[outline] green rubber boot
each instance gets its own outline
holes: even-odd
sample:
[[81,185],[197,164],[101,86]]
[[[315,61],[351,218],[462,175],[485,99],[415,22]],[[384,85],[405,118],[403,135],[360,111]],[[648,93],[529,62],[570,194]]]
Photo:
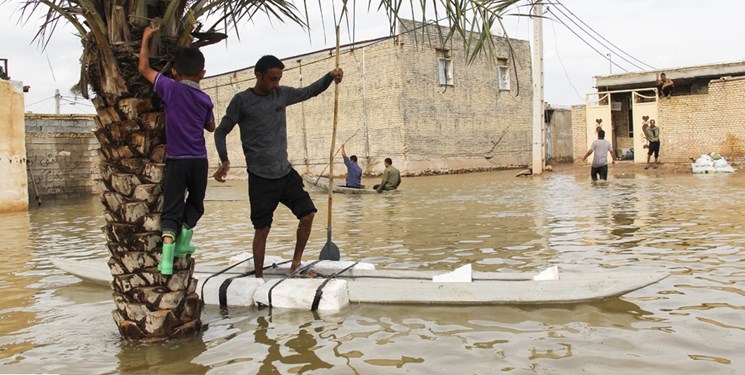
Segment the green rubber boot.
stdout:
[[170,244],[163,244],[162,249],[162,258],[160,263],[158,266],[158,270],[164,275],[173,275],[173,261],[174,255],[175,243]]
[[193,230],[186,227],[187,226],[182,226],[181,230],[176,240],[175,245],[176,243],[174,255],[177,257],[183,257],[189,254],[193,254],[195,251],[195,247],[190,244],[193,234]]

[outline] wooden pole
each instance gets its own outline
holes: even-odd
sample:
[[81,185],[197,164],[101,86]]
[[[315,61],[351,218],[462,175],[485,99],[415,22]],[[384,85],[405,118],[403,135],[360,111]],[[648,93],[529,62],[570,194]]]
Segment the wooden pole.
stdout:
[[[335,84],[333,121],[333,125],[329,161],[329,174],[328,197],[328,207],[327,224],[329,232],[332,224],[332,212],[333,190],[334,164],[336,132],[337,132],[338,111],[339,103],[339,89],[338,84]],[[336,27],[336,47],[335,66],[337,70],[339,67],[339,48],[340,30],[338,24]]]

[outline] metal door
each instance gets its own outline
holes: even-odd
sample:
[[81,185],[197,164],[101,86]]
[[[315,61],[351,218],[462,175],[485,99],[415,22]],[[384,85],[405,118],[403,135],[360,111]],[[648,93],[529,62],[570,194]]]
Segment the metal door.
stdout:
[[632,91],[632,100],[633,129],[634,163],[642,163],[646,162],[648,150],[643,146],[647,143],[642,129],[644,116],[649,116],[649,120],[655,119],[658,123],[658,104],[656,91],[643,90],[651,95],[646,95],[642,94],[638,91]]
[[586,95],[586,149],[589,150],[593,141],[597,139],[596,129],[599,125],[605,132],[605,139],[609,141],[613,146],[612,127],[610,92],[600,92],[598,93],[590,93]]

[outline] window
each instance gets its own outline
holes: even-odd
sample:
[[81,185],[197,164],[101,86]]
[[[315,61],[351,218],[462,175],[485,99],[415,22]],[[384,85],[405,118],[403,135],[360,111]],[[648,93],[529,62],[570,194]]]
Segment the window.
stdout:
[[452,61],[450,58],[450,51],[443,49],[436,49],[436,52],[438,60],[438,70],[439,82],[441,86],[453,86],[453,66]]
[[438,60],[439,80],[441,86],[453,86],[453,82],[452,61],[449,59],[442,58]]
[[508,91],[510,90],[510,72],[509,67],[505,66],[499,66],[498,68],[498,72],[499,90],[503,90]]

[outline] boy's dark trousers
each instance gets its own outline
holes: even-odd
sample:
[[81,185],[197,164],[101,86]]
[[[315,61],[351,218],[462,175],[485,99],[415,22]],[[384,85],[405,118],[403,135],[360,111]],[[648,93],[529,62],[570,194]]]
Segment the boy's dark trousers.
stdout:
[[208,177],[208,159],[166,159],[163,183],[163,209],[161,215],[162,231],[178,234],[183,224],[191,228],[195,227],[204,212],[204,201]]

